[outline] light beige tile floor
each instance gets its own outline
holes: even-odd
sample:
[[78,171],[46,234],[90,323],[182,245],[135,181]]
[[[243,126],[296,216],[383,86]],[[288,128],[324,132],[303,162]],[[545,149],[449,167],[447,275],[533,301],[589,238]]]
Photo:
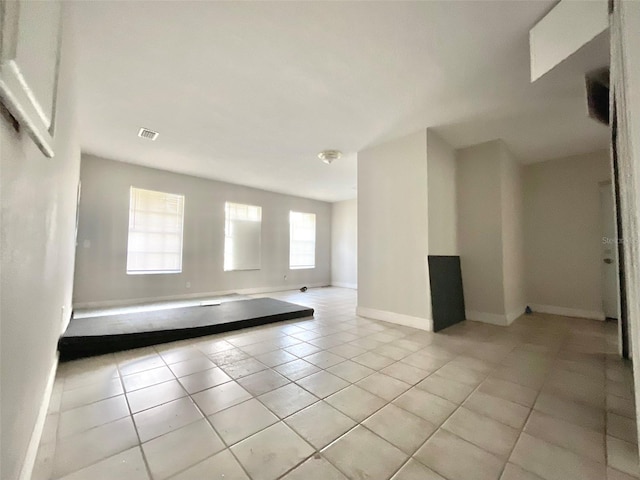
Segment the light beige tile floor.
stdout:
[[631,369],[616,356],[616,324],[538,314],[523,316],[507,328],[467,321],[435,334],[355,316],[356,291],[328,288],[270,295],[315,308],[315,317],[60,364],[34,473],[33,480],[185,479],[266,480],[284,479],[459,480],[567,480],[576,479],[611,480],[640,478]]

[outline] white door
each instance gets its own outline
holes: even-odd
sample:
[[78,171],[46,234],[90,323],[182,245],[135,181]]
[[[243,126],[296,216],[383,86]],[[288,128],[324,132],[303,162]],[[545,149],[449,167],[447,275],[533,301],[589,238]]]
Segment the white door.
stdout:
[[600,185],[600,196],[602,227],[601,252],[603,290],[603,307],[606,318],[618,318],[618,303],[619,299],[618,290],[618,246],[616,234],[616,228],[615,213],[612,187],[610,183]]

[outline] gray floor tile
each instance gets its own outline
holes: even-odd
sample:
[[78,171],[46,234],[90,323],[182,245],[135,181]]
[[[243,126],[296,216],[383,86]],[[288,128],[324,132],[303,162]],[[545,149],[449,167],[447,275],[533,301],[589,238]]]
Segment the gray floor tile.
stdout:
[[267,369],[267,366],[252,358],[247,358],[239,361],[220,365],[220,367],[227,375],[236,380],[256,373]]
[[[180,480],[209,478],[214,472],[230,480],[271,478],[403,480],[482,480],[499,477],[503,480],[603,479],[620,480],[638,478],[631,365],[615,358],[616,329],[609,323],[538,314],[520,317],[508,328],[467,321],[436,334],[355,316],[356,291],[329,287],[299,292],[276,292],[267,296],[314,307],[314,317],[74,361],[60,363],[32,479],[49,480],[69,474],[71,479],[146,478],[140,469],[139,437],[124,402],[123,389],[143,438],[159,435],[143,445],[159,478],[169,475]],[[517,431],[529,420],[505,466],[513,431]],[[228,450],[210,422],[214,422],[234,448]],[[317,397],[325,398],[361,422],[354,420]],[[297,357],[310,357],[325,370]],[[232,452],[243,453],[243,467]],[[198,405],[189,408],[190,397]]]
[[206,458],[224,449],[224,444],[207,421],[203,419],[173,431],[143,444],[142,447],[154,480],[163,480],[175,474],[200,462]]
[[315,365],[320,368],[325,369],[344,361],[344,358],[338,355],[331,353],[327,351],[321,351],[304,357],[304,360]]
[[282,478],[282,480],[349,480],[345,476],[325,459],[320,456],[314,456],[309,459]]
[[335,346],[329,349],[330,352],[340,356],[346,359],[349,359],[362,354],[366,352],[366,350],[362,348],[353,345],[347,344]]
[[518,429],[522,429],[527,418],[529,416],[530,408],[495,396],[486,394],[479,390],[472,393],[463,404],[464,407],[475,412],[489,417],[511,427]]
[[[203,353],[189,345],[186,345],[178,347],[171,347],[171,344],[155,347],[166,363],[170,365],[196,358],[202,357]],[[168,346],[168,350],[164,348]]]
[[565,449],[524,433],[522,433],[510,458],[510,462],[514,463],[531,472],[547,480],[602,480],[606,474],[604,465],[573,453]]
[[55,440],[45,443],[40,443],[32,471],[31,480],[51,480],[53,473],[56,444]]
[[615,414],[627,417],[628,418],[635,419],[635,402],[631,399],[627,399],[613,395],[607,395],[606,400],[606,410]]
[[342,379],[325,371],[321,371],[297,381],[296,383],[319,398],[324,398],[348,386],[350,384]]
[[193,358],[169,365],[169,367],[176,377],[181,377],[206,370],[217,366],[212,361],[203,355],[199,355],[198,357]]
[[430,469],[426,467],[414,459],[410,459],[392,478],[391,480],[446,480],[446,479]]
[[133,422],[129,416],[121,419],[66,438],[58,441],[55,452],[53,471],[54,478],[58,478],[133,447],[138,444],[138,439]]
[[129,415],[129,410],[126,399],[124,395],[113,397],[69,410],[60,413],[58,429],[58,434],[59,438],[64,438],[103,424],[105,424]]
[[350,418],[323,401],[320,401],[303,410],[287,418],[285,422],[317,449],[321,449],[340,436],[355,426],[356,422]]
[[326,398],[325,401],[359,423],[386,404],[384,400],[355,385],[352,385]]
[[454,364],[455,363],[450,362],[435,372],[435,375],[443,377],[474,387],[480,384],[486,376],[486,373],[466,367]]
[[638,457],[638,450],[637,445],[611,436],[607,436],[606,439],[607,457],[608,465],[615,469],[630,475],[640,478],[640,471]]
[[131,480],[149,480],[149,476],[147,470],[140,448],[137,446],[128,450],[110,457],[97,463],[62,478],[61,480],[111,480],[115,478]]
[[392,404],[388,404],[380,410],[365,420],[362,424],[369,429],[397,447],[409,455],[412,455],[436,429],[436,426]]
[[282,364],[297,360],[297,357],[283,350],[277,350],[262,354],[255,357],[262,363],[270,367],[274,367]]
[[630,475],[610,467],[607,467],[607,480],[635,480],[640,477],[636,476],[632,476]]
[[221,384],[229,381],[232,379],[221,369],[217,367],[184,376],[178,379],[188,393],[192,394]]
[[183,397],[188,394],[177,380],[170,380],[170,381],[148,387],[127,393],[127,397],[129,404],[132,413],[137,413],[143,410],[158,406]]
[[396,361],[388,357],[371,352],[367,352],[352,358],[353,361],[373,369],[378,370],[390,365]]
[[528,420],[524,430],[528,434],[567,449],[592,460],[605,464],[605,439],[603,434],[550,416],[534,410]]
[[313,454],[313,448],[287,426],[280,422],[235,445],[231,449],[253,480],[274,480]]
[[360,364],[348,360],[335,365],[327,369],[327,371],[349,382],[354,383],[376,372],[375,370]]
[[402,362],[397,362],[381,370],[381,373],[393,377],[411,385],[414,385],[430,375],[430,372]]
[[520,430],[512,428],[488,417],[469,410],[464,407],[459,407],[442,426],[442,428],[475,445],[506,460],[510,453],[518,437]]
[[457,407],[454,403],[442,398],[414,387],[403,394],[392,403],[424,419],[437,426],[443,423]]
[[312,374],[320,371],[320,369],[314,365],[307,362],[301,359],[298,359],[275,367],[274,370],[293,381],[298,380]]
[[267,369],[241,378],[236,381],[246,390],[252,394],[257,396],[275,389],[284,385],[290,382],[287,378],[273,370]]
[[365,378],[357,383],[358,386],[380,397],[389,402],[412,387],[412,386],[400,380],[399,380],[381,373],[376,373]]
[[210,415],[227,408],[242,402],[253,396],[237,383],[232,381],[206,390],[193,395],[193,400],[204,413],[206,415]]
[[428,377],[424,380],[416,385],[416,387],[439,396],[457,404],[462,403],[474,389],[474,387],[451,379],[440,376],[436,373]]
[[[203,480],[213,478],[228,480],[250,480],[240,465],[228,449],[212,456],[180,473],[172,477],[171,480]],[[211,476],[214,473],[215,477]]]
[[172,401],[168,403],[134,414],[133,416],[141,442],[145,442],[156,437],[201,419],[202,415],[196,407],[191,399],[187,397]]
[[407,458],[406,454],[363,427],[359,425],[323,451],[324,456],[340,470],[346,474],[348,478],[367,479],[382,479],[389,478],[404,462]]
[[445,430],[439,429],[413,456],[419,461],[449,480],[497,480],[501,474],[504,462],[494,455],[476,446]]
[[545,393],[541,393],[538,397],[533,409],[574,424],[595,430],[599,432],[604,432],[605,424],[605,413],[603,409],[598,408]]
[[62,395],[60,410],[64,411],[106,399],[124,393],[122,384],[119,378],[109,379],[103,383],[102,382],[89,384],[75,389],[65,390]]
[[272,391],[258,397],[260,401],[279,417],[284,418],[318,401],[318,398],[297,385],[292,383]]
[[211,423],[217,432],[228,446],[236,443],[261,430],[277,422],[278,418],[256,399],[251,399],[247,401],[224,410],[208,417]]
[[133,358],[127,359],[118,362],[120,372],[123,376],[141,372],[151,369],[165,366],[165,362],[160,355],[154,353],[150,355]]
[[388,344],[375,348],[374,352],[381,355],[386,356],[395,360],[398,361],[404,358],[412,353],[412,352],[396,346]]
[[286,351],[298,357],[303,357],[321,351],[322,349],[314,345],[307,343],[302,343],[285,348]]
[[121,377],[126,391],[129,392],[146,387],[171,380],[175,378],[173,374],[169,368],[165,366],[157,368]]
[[512,463],[507,463],[504,470],[500,480],[543,480],[541,477],[525,470],[521,467]]
[[[235,348],[222,350],[208,355],[208,356],[217,366],[221,367],[226,365],[230,365],[235,363],[239,363],[245,360],[249,359],[249,355],[238,348]],[[241,372],[245,369],[250,369],[249,373],[253,373],[258,370],[252,369],[250,365],[256,365],[251,361],[248,367],[243,365],[238,367],[238,371]]]
[[520,404],[527,407],[532,407],[536,399],[538,393],[536,390],[508,381],[490,377],[483,382],[478,389],[479,391]]
[[638,443],[636,421],[632,419],[610,412],[606,416],[607,422],[607,434],[620,439],[636,444]]

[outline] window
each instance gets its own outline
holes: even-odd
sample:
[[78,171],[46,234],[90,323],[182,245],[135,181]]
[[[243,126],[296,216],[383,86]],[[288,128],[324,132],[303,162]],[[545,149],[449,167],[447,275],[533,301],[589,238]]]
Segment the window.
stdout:
[[258,270],[261,266],[261,207],[227,202],[225,206],[225,233],[224,256],[224,271],[241,270]]
[[316,216],[315,214],[290,211],[290,269],[294,269],[315,268],[315,235],[316,237],[315,224]]
[[127,256],[127,274],[146,274],[177,273],[181,272],[182,266],[183,223],[184,213],[184,196],[180,195],[147,190],[131,187],[130,194],[129,229]]

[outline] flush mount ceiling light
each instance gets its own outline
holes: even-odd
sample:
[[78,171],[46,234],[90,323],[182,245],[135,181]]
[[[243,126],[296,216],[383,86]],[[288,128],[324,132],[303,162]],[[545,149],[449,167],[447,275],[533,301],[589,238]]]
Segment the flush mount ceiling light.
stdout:
[[139,137],[153,141],[155,141],[160,133],[153,131],[143,127],[139,129],[138,135]]
[[327,164],[331,164],[334,160],[341,158],[342,154],[342,152],[338,150],[326,150],[319,153],[318,156],[323,162]]

